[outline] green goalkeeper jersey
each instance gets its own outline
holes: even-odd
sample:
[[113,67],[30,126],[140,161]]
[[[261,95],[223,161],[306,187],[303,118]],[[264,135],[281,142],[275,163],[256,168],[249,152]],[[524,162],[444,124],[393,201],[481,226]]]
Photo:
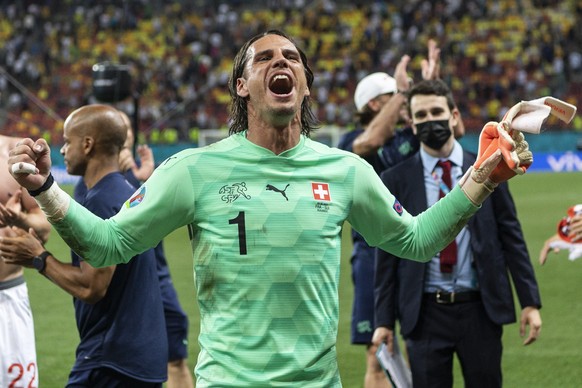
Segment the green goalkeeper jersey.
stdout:
[[346,220],[373,246],[378,246],[400,257],[426,261],[453,239],[476,209],[458,188],[419,217],[410,216],[383,184],[371,166],[354,154],[326,146],[303,137],[295,147],[278,155],[247,140],[244,132],[207,147],[182,151],[163,162],[148,181],[129,199],[119,214],[105,221],[96,218],[72,202],[65,218],[54,226],[74,250],[94,266],[105,266],[127,261],[138,252],[154,246],[174,229],[187,225],[192,245],[197,294],[201,318],[199,339],[200,349],[196,370],[197,386],[238,387],[340,387],[341,383],[336,360],[336,339],[338,324],[338,290],[342,225]]

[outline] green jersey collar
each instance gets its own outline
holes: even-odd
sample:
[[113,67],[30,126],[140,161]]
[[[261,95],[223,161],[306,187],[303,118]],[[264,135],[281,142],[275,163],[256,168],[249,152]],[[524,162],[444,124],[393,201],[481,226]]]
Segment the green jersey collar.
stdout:
[[233,135],[238,142],[242,145],[249,149],[253,149],[257,154],[264,156],[269,155],[269,156],[290,157],[297,155],[303,148],[305,143],[306,137],[301,133],[300,138],[298,144],[292,148],[283,152],[279,155],[275,155],[272,151],[267,149],[252,142],[247,139],[247,130],[240,132]]

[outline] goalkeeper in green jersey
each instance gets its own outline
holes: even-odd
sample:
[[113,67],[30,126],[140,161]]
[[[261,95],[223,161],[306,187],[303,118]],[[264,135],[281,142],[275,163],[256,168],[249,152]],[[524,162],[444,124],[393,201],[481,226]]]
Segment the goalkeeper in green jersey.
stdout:
[[532,158],[522,137],[508,135],[505,125],[489,126],[481,137],[479,158],[457,187],[428,211],[413,218],[383,184],[371,166],[356,155],[309,140],[309,133],[318,124],[310,108],[310,89],[314,80],[305,55],[285,33],[272,30],[249,39],[235,57],[229,87],[232,98],[230,137],[210,146],[185,150],[165,160],[115,217],[103,221],[80,206],[55,184],[51,172],[50,149],[44,140],[23,139],[11,152],[9,168],[19,183],[33,194],[62,238],[92,266],[106,266],[127,261],[137,253],[154,246],[174,229],[189,226],[201,323],[199,339],[200,352],[196,368],[197,387],[341,387],[335,345],[338,326],[338,289],[342,225],[347,221],[371,244],[401,257],[428,260],[454,238],[498,183],[526,170]]

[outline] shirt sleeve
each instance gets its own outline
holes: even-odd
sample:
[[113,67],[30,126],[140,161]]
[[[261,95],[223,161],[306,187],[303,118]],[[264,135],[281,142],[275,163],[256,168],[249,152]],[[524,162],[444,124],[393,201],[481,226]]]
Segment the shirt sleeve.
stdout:
[[416,217],[409,214],[389,191],[371,167],[362,163],[357,172],[354,185],[353,204],[348,219],[353,228],[361,234],[370,246],[378,247],[396,256],[423,262],[429,261],[435,253],[443,249],[456,236],[471,217],[479,208],[471,203],[457,185],[445,198]]
[[362,131],[354,130],[344,134],[340,139],[338,143],[338,147],[337,148],[345,150],[351,152],[353,152],[353,143],[358,134]]
[[193,184],[187,164],[179,158],[170,159],[159,167],[143,186],[138,189],[125,203],[119,213],[104,221],[73,200],[64,219],[54,225],[58,233],[71,248],[93,266],[102,267],[129,261],[133,256],[155,246],[168,234],[180,227],[192,222],[195,209],[195,198]]

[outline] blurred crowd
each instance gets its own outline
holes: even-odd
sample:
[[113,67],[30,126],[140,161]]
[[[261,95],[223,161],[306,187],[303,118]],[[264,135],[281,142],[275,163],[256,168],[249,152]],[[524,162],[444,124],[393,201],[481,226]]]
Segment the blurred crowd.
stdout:
[[[311,98],[322,125],[353,127],[353,92],[358,79],[373,71],[392,72],[401,55],[408,54],[413,58],[410,68],[412,79],[420,79],[420,60],[424,57],[428,38],[434,38],[441,48],[442,76],[451,86],[469,132],[477,132],[487,120],[498,120],[507,108],[520,101],[551,95],[579,106],[582,97],[582,1],[516,0],[495,1],[477,0],[394,1],[272,0],[265,2],[225,1],[166,1],[139,0],[113,1],[79,0],[12,1],[0,0],[0,126],[4,135],[43,136],[56,145],[62,141],[62,120],[73,110],[86,103],[97,102],[92,92],[93,64],[106,62],[129,65],[134,94],[116,105],[131,115],[138,111],[141,141],[164,142],[193,141],[199,130],[227,127],[229,98],[227,83],[234,55],[245,40],[256,33],[272,28],[282,29],[293,36],[305,50],[315,75]],[[573,129],[582,131],[582,123],[579,118],[567,126],[556,120],[546,123],[555,130]]]

